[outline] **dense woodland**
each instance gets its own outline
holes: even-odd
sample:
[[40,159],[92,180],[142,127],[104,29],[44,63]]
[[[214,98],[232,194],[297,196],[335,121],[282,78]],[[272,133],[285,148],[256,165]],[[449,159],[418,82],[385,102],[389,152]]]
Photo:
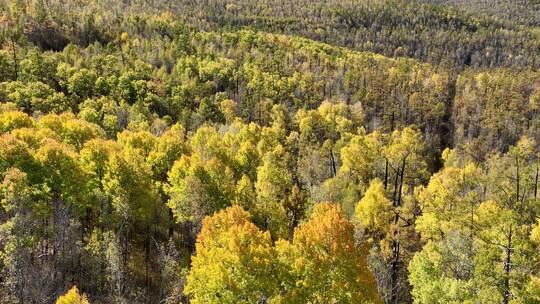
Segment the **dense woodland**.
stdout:
[[[538,191],[540,163],[540,33],[538,23],[527,7],[538,9],[538,2],[517,0],[487,6],[481,1],[470,1],[330,0],[193,0],[129,1],[107,0],[0,0],[0,303],[80,303],[312,303],[467,303],[540,304],[540,199]],[[508,16],[508,3],[515,3]]]
[[504,20],[509,23],[514,24],[532,26],[540,26],[540,1],[536,0],[515,0],[511,1],[497,0],[420,0],[426,3],[449,4],[461,9],[478,14],[479,13]]

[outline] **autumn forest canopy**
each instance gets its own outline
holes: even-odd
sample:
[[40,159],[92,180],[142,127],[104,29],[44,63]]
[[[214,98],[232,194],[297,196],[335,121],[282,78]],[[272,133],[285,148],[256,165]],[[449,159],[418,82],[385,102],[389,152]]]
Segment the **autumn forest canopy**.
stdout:
[[481,0],[76,0],[0,0],[0,304],[127,304],[131,303],[198,304],[349,304],[540,304],[540,0],[485,1]]

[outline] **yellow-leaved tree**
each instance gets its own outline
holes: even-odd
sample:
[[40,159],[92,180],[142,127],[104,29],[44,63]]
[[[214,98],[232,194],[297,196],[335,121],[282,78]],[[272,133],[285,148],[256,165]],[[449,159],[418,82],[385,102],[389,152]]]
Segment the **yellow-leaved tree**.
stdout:
[[258,303],[271,297],[276,292],[277,282],[272,274],[275,270],[273,263],[274,250],[269,232],[263,232],[249,221],[250,214],[238,206],[233,206],[204,219],[202,229],[197,239],[196,253],[192,260],[192,267],[187,279],[185,292],[192,297],[191,303],[195,304],[232,303]]
[[59,297],[55,303],[58,304],[88,304],[90,303],[84,294],[82,296],[80,293],[77,287],[73,286],[67,293]]
[[270,303],[275,304],[334,303],[372,304],[381,303],[377,293],[377,285],[365,261],[366,249],[356,243],[354,226],[344,215],[339,205],[322,203],[316,206],[310,218],[296,229],[292,241],[280,239],[273,245],[269,232],[263,232],[250,222],[250,214],[237,205],[228,208],[204,219],[202,230],[197,239],[196,253],[192,260],[192,265],[184,291],[191,297],[191,303]]
[[315,206],[311,218],[296,229],[292,242],[281,240],[277,242],[276,249],[281,268],[286,271],[282,274],[282,285],[286,291],[280,296],[280,303],[381,303],[377,291],[376,283],[366,263],[367,249],[357,244],[353,225],[344,215],[340,206],[336,204],[322,203]]

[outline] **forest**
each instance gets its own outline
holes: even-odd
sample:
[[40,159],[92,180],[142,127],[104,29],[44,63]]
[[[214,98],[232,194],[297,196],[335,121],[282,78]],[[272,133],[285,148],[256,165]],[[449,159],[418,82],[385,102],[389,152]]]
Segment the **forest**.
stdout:
[[194,304],[459,304],[540,304],[540,2],[536,0],[485,1],[417,0],[0,0],[0,304],[129,304],[133,303]]

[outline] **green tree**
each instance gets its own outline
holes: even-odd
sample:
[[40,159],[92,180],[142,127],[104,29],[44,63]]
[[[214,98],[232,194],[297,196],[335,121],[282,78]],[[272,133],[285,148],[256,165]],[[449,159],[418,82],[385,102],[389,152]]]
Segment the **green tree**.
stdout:
[[253,211],[255,222],[262,227],[271,231],[273,237],[282,237],[286,235],[289,230],[289,216],[293,216],[286,209],[288,197],[292,187],[292,176],[288,169],[287,162],[287,153],[282,146],[276,146],[274,150],[264,155],[262,164],[257,170],[257,179],[255,186],[257,197],[257,202]]
[[[478,299],[479,290],[478,282],[486,278],[478,278],[480,272],[474,268],[482,254],[478,245],[479,224],[478,220],[480,216],[477,212],[484,196],[483,189],[485,178],[481,169],[473,163],[469,163],[462,167],[452,161],[456,151],[444,153],[445,168],[432,176],[428,185],[417,190],[420,207],[423,211],[421,216],[416,219],[416,229],[427,243],[420,252],[415,254],[409,265],[410,281],[413,287],[412,292],[415,303],[475,303]],[[487,290],[486,297],[492,291]]]
[[67,81],[67,85],[68,91],[72,94],[76,96],[81,100],[85,99],[92,96],[97,77],[94,71],[86,69],[81,69],[71,75]]

